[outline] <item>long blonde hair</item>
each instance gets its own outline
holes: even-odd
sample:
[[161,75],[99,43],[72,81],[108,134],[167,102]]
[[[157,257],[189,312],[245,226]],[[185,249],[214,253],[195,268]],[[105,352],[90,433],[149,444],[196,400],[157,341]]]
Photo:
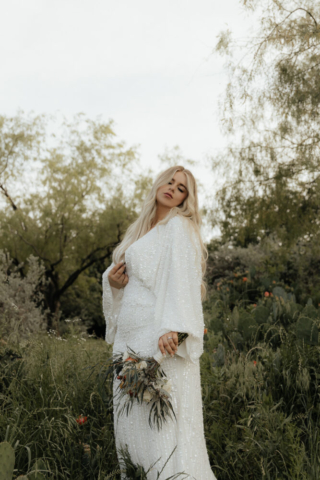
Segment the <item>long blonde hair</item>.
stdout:
[[167,169],[158,175],[151,189],[143,203],[140,215],[128,228],[121,243],[117,246],[113,252],[113,260],[114,264],[124,260],[125,251],[129,246],[147,233],[152,227],[156,214],[157,208],[156,197],[158,188],[166,184],[171,181],[176,172],[182,172],[186,175],[188,195],[180,205],[172,208],[166,217],[156,225],[165,224],[172,218],[177,215],[188,218],[193,227],[201,247],[201,265],[202,271],[201,294],[202,301],[206,298],[207,287],[204,279],[206,268],[206,264],[208,256],[208,252],[206,247],[202,240],[200,230],[202,222],[198,204],[198,198],[196,181],[190,170],[186,169],[182,166],[175,166]]

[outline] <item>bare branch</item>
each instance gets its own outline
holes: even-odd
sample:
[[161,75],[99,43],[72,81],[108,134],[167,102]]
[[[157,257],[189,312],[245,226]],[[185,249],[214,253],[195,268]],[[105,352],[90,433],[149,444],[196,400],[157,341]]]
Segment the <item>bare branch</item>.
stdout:
[[6,188],[5,188],[3,184],[0,184],[0,189],[4,195],[9,201],[14,211],[16,211],[18,208],[15,204],[8,192]]
[[18,231],[14,232],[20,237],[23,242],[32,248],[38,257],[42,259],[42,260],[50,263],[50,260],[47,258],[42,256],[38,250],[34,245],[29,242],[24,238],[22,236]]
[[[103,260],[109,257],[112,251],[117,244],[118,243],[112,243],[110,245],[98,248],[89,254],[86,258],[87,261],[83,260],[82,262],[82,266],[73,272],[68,278],[62,287],[58,291],[56,295],[59,297],[76,281],[80,274],[95,263]],[[107,249],[106,253],[105,253],[99,257],[95,256],[98,251],[102,251]]]

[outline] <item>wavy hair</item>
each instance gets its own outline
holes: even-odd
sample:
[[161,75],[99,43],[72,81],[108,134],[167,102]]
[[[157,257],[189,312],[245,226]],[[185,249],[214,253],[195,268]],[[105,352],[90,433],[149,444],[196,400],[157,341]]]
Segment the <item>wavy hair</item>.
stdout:
[[180,205],[173,207],[163,220],[159,221],[156,225],[165,224],[172,218],[177,215],[185,217],[189,220],[189,225],[192,225],[200,244],[201,250],[201,267],[202,271],[201,292],[201,300],[206,299],[207,285],[204,279],[208,254],[207,249],[202,239],[200,230],[202,222],[198,204],[198,197],[196,180],[190,170],[186,169],[182,166],[173,166],[160,173],[157,177],[150,191],[143,202],[140,215],[128,228],[120,244],[114,249],[112,257],[114,264],[124,260],[125,251],[129,246],[147,233],[152,227],[156,215],[157,207],[156,197],[158,188],[166,184],[171,181],[176,172],[183,172],[186,176],[186,184],[188,195]]

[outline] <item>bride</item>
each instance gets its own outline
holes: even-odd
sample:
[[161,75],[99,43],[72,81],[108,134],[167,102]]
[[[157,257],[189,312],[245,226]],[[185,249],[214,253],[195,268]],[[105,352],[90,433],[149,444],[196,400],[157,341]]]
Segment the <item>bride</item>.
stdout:
[[[150,428],[148,421],[150,407],[145,403],[141,404],[135,403],[129,415],[117,416],[117,409],[114,403],[114,420],[115,436],[118,458],[121,464],[120,450],[127,447],[133,464],[143,467],[148,474],[148,480],[157,480],[158,471],[163,470],[159,480],[164,480],[183,471],[188,477],[198,480],[215,480],[209,461],[204,434],[199,359],[203,351],[203,335],[204,329],[202,301],[205,295],[204,276],[207,252],[200,235],[201,218],[199,212],[196,181],[190,171],[181,166],[174,166],[159,174],[145,200],[139,217],[127,230],[122,241],[113,251],[113,262],[103,274],[103,308],[106,321],[106,343],[114,343],[113,353],[125,352],[129,347],[142,356],[152,356],[161,351],[165,357],[161,365],[172,385],[171,396],[176,419],[167,421],[160,431]],[[188,338],[178,347],[178,332],[188,333]],[[119,380],[115,379],[113,388],[115,395]]]

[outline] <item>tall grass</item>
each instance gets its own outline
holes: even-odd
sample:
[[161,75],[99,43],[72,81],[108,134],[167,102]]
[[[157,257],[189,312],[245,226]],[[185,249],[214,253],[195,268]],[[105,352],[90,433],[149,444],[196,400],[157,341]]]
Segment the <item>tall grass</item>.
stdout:
[[[81,336],[72,334],[64,339],[58,339],[53,335],[38,335],[23,345],[15,345],[14,350],[22,359],[13,359],[7,346],[2,348],[0,383],[0,436],[4,438],[7,428],[9,428],[8,439],[12,445],[19,441],[16,451],[15,475],[26,474],[30,469],[34,460],[38,458],[43,458],[49,471],[58,479],[68,479],[103,478],[118,468],[114,442],[113,429],[111,385],[107,383],[103,388],[93,374],[89,379],[89,372],[86,367],[106,360],[111,353],[103,340],[86,339]],[[88,417],[86,423],[80,424],[75,420],[81,415]]]
[[[205,351],[201,359],[202,386],[206,440],[212,468],[219,480],[315,480],[320,478],[320,445],[319,441],[320,415],[319,389],[320,385],[320,348],[313,334],[314,328],[318,329],[318,310],[309,306],[297,308],[291,300],[262,299],[256,311],[250,305],[232,308],[218,296],[214,298],[206,311],[208,333],[205,337]],[[111,354],[110,347],[101,339],[90,338],[70,324],[69,332],[58,338],[52,331],[49,335],[41,333],[20,344],[0,343],[0,441],[6,437],[11,444],[16,446],[15,478],[21,474],[27,474],[36,459],[44,459],[48,478],[67,479],[119,479],[120,475],[114,443],[111,383],[103,384],[97,375],[89,375],[88,366],[104,362]],[[84,424],[76,422],[80,415],[88,418]]]

